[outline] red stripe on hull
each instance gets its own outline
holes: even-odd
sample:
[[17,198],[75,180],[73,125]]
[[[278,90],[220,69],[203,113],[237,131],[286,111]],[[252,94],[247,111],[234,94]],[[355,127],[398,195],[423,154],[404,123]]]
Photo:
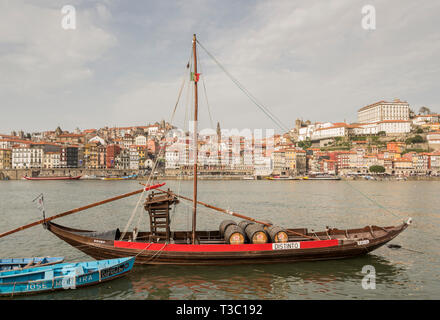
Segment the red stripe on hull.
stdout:
[[330,247],[334,246],[338,246],[338,241],[337,239],[333,239],[331,240],[311,241],[307,241],[301,242],[300,247],[301,249],[316,248]]
[[[272,243],[260,244],[254,244],[232,245],[224,244],[216,245],[218,244],[204,245],[180,244],[170,244],[166,245],[162,243],[144,243],[136,242],[114,241],[114,248],[123,248],[141,250],[155,251],[186,252],[229,252],[252,251],[269,251],[273,250]],[[338,244],[338,240],[322,240],[318,241],[308,241],[300,242],[300,249],[319,248],[337,246]]]

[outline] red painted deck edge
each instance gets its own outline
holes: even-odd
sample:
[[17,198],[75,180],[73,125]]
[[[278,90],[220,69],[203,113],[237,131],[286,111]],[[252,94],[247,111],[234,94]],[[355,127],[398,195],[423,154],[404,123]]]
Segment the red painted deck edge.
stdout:
[[[138,242],[114,241],[114,247],[117,248],[158,251],[158,250],[176,252],[229,252],[252,251],[268,251],[272,250],[272,243],[260,244],[247,244],[239,245],[217,244],[198,245],[186,244],[170,244],[166,245],[161,243],[144,243]],[[318,241],[308,241],[300,242],[300,249],[319,248],[337,246],[338,244],[338,240],[320,240]]]

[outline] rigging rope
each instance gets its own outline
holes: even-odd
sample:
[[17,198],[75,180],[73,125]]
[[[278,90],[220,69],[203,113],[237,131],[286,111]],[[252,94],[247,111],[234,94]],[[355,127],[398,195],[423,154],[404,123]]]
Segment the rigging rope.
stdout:
[[282,121],[278,118],[265,106],[254,97],[239,81],[230,74],[227,70],[209,51],[197,40],[197,42],[202,48],[213,60],[225,73],[237,86],[257,107],[261,110],[279,127],[284,131],[289,131],[288,127],[284,125]]
[[212,119],[210,104],[209,104],[207,92],[204,78],[204,73],[203,73],[201,60],[199,60],[200,72],[202,80],[202,82],[204,90],[204,95],[206,100],[209,117],[210,118],[211,128],[215,129],[214,128],[213,117]]
[[396,217],[400,218],[402,217],[395,214],[388,209],[383,206],[373,199],[372,199],[362,192],[354,187],[349,183],[347,181],[343,180],[347,185],[359,193],[364,197],[384,210],[389,213]]

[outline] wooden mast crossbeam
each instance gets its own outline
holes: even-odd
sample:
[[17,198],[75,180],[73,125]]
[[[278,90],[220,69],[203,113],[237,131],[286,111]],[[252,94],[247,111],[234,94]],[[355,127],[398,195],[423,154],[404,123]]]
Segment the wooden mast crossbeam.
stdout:
[[59,218],[75,213],[94,207],[110,202],[138,194],[148,190],[155,189],[159,187],[165,185],[164,184],[160,184],[152,186],[148,186],[139,190],[124,194],[104,200],[94,203],[81,207],[77,208],[58,214],[54,216],[37,221],[6,232],[0,234],[0,238],[1,238],[6,236],[29,228]]

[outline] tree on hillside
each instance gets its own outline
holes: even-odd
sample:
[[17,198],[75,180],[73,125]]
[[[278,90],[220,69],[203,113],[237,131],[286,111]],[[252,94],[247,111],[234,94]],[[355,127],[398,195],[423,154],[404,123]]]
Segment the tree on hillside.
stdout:
[[422,136],[418,135],[415,136],[411,138],[406,139],[406,144],[410,144],[421,143],[425,142],[425,140]]
[[311,147],[312,143],[310,140],[311,139],[307,139],[303,141],[299,141],[297,145],[304,150],[305,150]]
[[426,115],[431,114],[431,110],[427,107],[424,106],[419,109],[419,114],[423,114]]

